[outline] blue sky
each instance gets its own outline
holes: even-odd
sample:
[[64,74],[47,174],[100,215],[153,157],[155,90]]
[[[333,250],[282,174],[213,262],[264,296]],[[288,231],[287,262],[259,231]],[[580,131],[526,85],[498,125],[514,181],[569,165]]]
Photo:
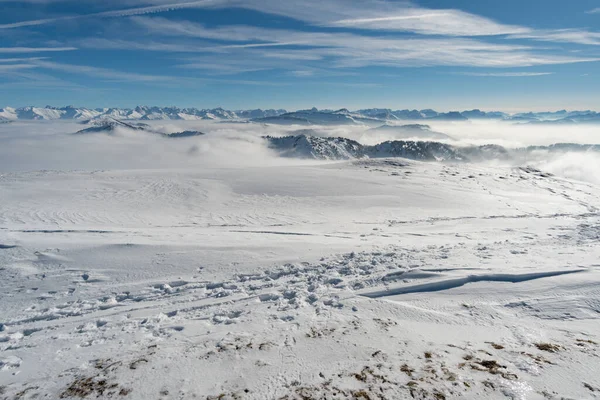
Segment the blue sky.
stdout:
[[132,107],[139,104],[167,106],[245,108],[327,108],[348,107],[431,108],[449,110],[477,108],[510,111],[565,109],[598,109],[600,86],[600,3],[596,0],[510,0],[496,1],[464,0],[420,0],[416,1],[370,0],[113,0],[0,0],[0,105],[75,105],[93,107]]

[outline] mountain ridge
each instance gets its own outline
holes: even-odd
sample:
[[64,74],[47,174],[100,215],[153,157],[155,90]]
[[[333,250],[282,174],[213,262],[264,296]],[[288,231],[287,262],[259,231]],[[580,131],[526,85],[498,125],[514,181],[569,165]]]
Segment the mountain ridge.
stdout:
[[375,145],[364,145],[351,139],[340,137],[322,137],[299,134],[301,135],[279,137],[267,136],[263,137],[268,143],[269,148],[279,153],[281,157],[327,160],[348,160],[370,158],[400,158],[421,161],[470,162],[493,161],[505,161],[512,157],[523,156],[539,151],[556,152],[600,152],[600,145],[567,143],[559,143],[547,146],[533,146],[517,148],[507,148],[498,145],[460,146],[432,141],[393,140],[385,141]]
[[110,117],[122,120],[203,120],[226,121],[249,121],[261,123],[287,125],[376,125],[388,122],[407,121],[459,121],[492,119],[525,124],[563,124],[600,123],[600,113],[589,110],[570,111],[562,110],[551,112],[529,112],[512,114],[496,111],[485,112],[478,109],[460,111],[440,112],[430,109],[419,110],[379,108],[361,109],[353,111],[344,108],[336,110],[320,110],[316,108],[293,111],[282,109],[267,109],[229,110],[219,107],[208,109],[148,106],[138,106],[134,108],[90,108],[70,106],[60,107],[47,106],[43,107],[26,106],[17,108],[9,107],[0,108],[0,121],[29,120],[91,120],[97,118]]

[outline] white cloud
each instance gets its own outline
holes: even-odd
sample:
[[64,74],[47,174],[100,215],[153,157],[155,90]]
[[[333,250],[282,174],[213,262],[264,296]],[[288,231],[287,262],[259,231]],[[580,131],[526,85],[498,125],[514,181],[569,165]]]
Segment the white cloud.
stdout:
[[49,52],[58,52],[78,50],[74,47],[57,47],[43,48],[21,47],[8,47],[0,48],[0,53],[6,53],[17,54],[26,53]]
[[83,48],[102,49],[112,49],[139,50],[159,52],[178,52],[182,53],[205,52],[207,47],[213,44],[199,42],[191,44],[180,41],[173,43],[159,42],[152,40],[138,41],[117,39],[95,38],[86,38],[77,42],[78,46]]
[[489,19],[457,10],[438,10],[432,11],[419,9],[396,10],[391,16],[386,13],[376,14],[372,17],[348,19],[335,21],[326,25],[378,30],[392,30],[412,32],[427,35],[468,36],[489,36],[524,33],[530,32],[530,28],[500,24]]
[[150,75],[135,73],[123,72],[110,69],[88,66],[67,64],[48,61],[36,61],[35,65],[45,69],[56,70],[63,72],[79,74],[112,80],[118,80],[144,82],[152,82],[169,80],[169,77]]
[[[77,48],[137,50],[202,55],[191,59],[183,59],[177,54],[173,67],[188,70],[183,74],[227,75],[274,69],[286,71],[288,76],[301,76],[352,73],[349,69],[371,66],[398,67],[446,66],[457,67],[508,68],[599,61],[596,57],[554,51],[507,41],[491,41],[488,36],[499,36],[515,39],[600,45],[600,34],[583,30],[536,30],[521,26],[503,24],[488,18],[453,9],[434,10],[399,1],[372,0],[299,0],[293,3],[279,0],[199,0],[195,1],[139,0],[123,0],[120,7],[133,6],[125,9],[104,11],[90,14],[24,21],[0,25],[1,29],[60,23],[66,20],[85,18],[129,18],[104,24],[103,36],[72,41]],[[238,7],[295,19],[312,26],[311,32],[240,25],[211,27],[194,22],[146,16],[171,10],[190,8],[223,8]],[[15,62],[106,79],[139,82],[176,82],[181,78],[124,72],[103,68],[24,59]],[[77,50],[73,47],[15,48],[0,48],[0,53],[27,53]],[[539,76],[550,73],[508,73],[492,72],[473,76]],[[409,32],[417,35],[375,35],[374,31]],[[323,27],[351,28],[353,32],[329,29]],[[219,82],[212,79],[198,78],[195,82]],[[36,3],[49,3],[55,0],[25,0]],[[117,4],[116,0],[107,0],[104,6]],[[255,84],[255,81],[239,81],[243,84]]]
[[0,72],[15,71],[20,71],[24,69],[29,69],[38,67],[36,65],[28,64],[11,64],[3,65],[5,64],[0,64]]
[[359,29],[384,30],[413,32],[423,34],[462,36],[500,35],[527,32],[528,28],[502,24],[487,18],[456,10],[435,10],[419,7],[407,2],[395,2],[380,0],[365,0],[359,1],[337,0],[303,0],[292,3],[284,2],[278,0],[223,0],[221,6],[236,6],[287,17],[307,22],[314,25],[329,26],[343,26]]
[[312,70],[305,69],[307,70],[294,70],[290,71],[290,74],[296,77],[311,77],[316,73]]
[[[159,1],[152,6],[138,7],[119,10],[113,10],[83,15],[69,16],[23,21],[0,25],[0,29],[7,29],[58,23],[63,21],[84,18],[110,18],[157,13],[186,8],[220,8],[237,7],[288,17],[315,25],[330,26],[347,26],[357,29],[367,29],[405,31],[426,34],[460,36],[503,35],[529,32],[529,28],[502,24],[487,18],[456,10],[434,10],[416,7],[406,2],[390,2],[379,0],[350,1],[346,0],[301,0],[291,3],[278,0],[203,0],[187,2]],[[140,4],[148,4],[148,1],[140,1]]]
[[590,10],[585,13],[592,14],[600,14],[600,8],[596,8],[591,10]]
[[600,45],[600,32],[591,32],[583,30],[569,29],[561,29],[563,30],[543,31],[538,31],[522,34],[510,35],[509,38],[520,39],[530,39],[539,41],[556,42],[572,43],[588,45]]
[[245,67],[241,65],[234,65],[222,63],[214,62],[200,62],[198,63],[189,63],[178,65],[179,68],[192,69],[208,71],[214,75],[233,75],[242,73],[262,71],[272,69],[268,67]]
[[133,82],[158,85],[177,85],[178,87],[182,85],[204,85],[210,83],[220,83],[244,85],[274,86],[281,84],[267,81],[239,80],[232,80],[208,78],[202,78],[160,75],[151,75],[136,73],[125,72],[112,69],[91,66],[70,64],[45,61],[35,61],[32,64],[42,69],[46,69],[99,78],[111,81]]
[[[173,51],[214,52],[221,57],[238,58],[237,62],[252,63],[251,68],[281,68],[298,71],[298,60],[303,63],[302,67],[313,66],[310,61],[329,60],[329,65],[336,68],[361,67],[373,65],[401,67],[406,66],[465,66],[488,67],[516,67],[596,61],[596,58],[539,53],[529,46],[505,43],[491,43],[480,40],[451,37],[444,38],[420,37],[415,38],[381,37],[339,32],[308,32],[245,26],[223,26],[215,28],[208,28],[201,24],[188,21],[176,21],[158,17],[134,17],[131,21],[153,37],[177,37],[176,43],[148,44],[140,45],[119,41],[105,41],[99,44],[97,39],[81,41],[76,44],[82,47],[118,47],[135,49],[141,46],[149,50],[168,49],[171,45]],[[205,41],[197,45],[182,44],[182,38],[201,39]],[[287,63],[276,62],[277,57]]]
[[0,58],[0,63],[8,63],[23,62],[27,62],[39,60],[46,59],[46,57],[28,57],[26,58]]
[[[125,0],[119,4],[135,7],[125,9],[111,10],[84,15],[66,16],[1,24],[0,29],[6,29],[58,23],[70,20],[86,18],[115,18],[159,13],[188,8],[215,8],[222,9],[236,7],[292,18],[314,26],[343,27],[359,30],[363,29],[408,32],[425,35],[460,36],[466,37],[510,35],[511,38],[596,45],[600,42],[599,33],[582,30],[538,30],[523,26],[504,24],[485,17],[454,9],[430,9],[417,6],[407,1],[363,0],[298,0],[292,3],[279,0],[204,0],[190,1],[156,0]],[[172,26],[173,31],[163,31],[165,35],[173,34],[198,33],[199,26],[191,28],[184,20],[180,26]],[[35,3],[47,3],[55,0],[26,0]],[[587,12],[596,14],[600,9],[595,9]]]
[[480,73],[476,72],[466,72],[457,74],[461,75],[481,77],[530,77],[551,75],[555,73],[551,72],[484,72]]

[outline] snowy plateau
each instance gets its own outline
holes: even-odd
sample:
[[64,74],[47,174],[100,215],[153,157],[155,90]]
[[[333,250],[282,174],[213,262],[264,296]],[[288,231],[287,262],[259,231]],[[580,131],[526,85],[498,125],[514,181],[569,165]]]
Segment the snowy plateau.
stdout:
[[436,399],[600,399],[600,156],[598,114],[592,111],[509,114],[478,112],[437,113],[431,110],[239,111],[141,107],[130,109],[2,108],[0,114],[0,197],[0,399]]

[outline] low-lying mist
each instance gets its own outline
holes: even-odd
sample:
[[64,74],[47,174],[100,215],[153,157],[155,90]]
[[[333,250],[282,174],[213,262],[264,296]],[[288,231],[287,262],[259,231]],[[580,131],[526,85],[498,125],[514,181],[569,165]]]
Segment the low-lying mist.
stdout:
[[[0,172],[40,170],[74,170],[188,168],[249,166],[254,167],[319,162],[314,160],[304,160],[279,157],[278,153],[267,145],[264,136],[293,136],[302,134],[323,137],[341,137],[354,140],[364,145],[375,145],[386,141],[403,140],[424,140],[420,137],[408,138],[391,130],[382,130],[362,125],[342,126],[284,126],[249,123],[224,123],[209,121],[147,121],[152,131],[166,134],[188,130],[200,131],[206,135],[186,138],[167,138],[147,132],[116,128],[114,132],[73,135],[86,126],[74,122],[56,121],[19,121],[0,125]],[[499,121],[482,120],[461,122],[427,121],[430,131],[446,134],[452,139],[437,140],[455,147],[494,144],[513,149],[536,145],[542,146],[561,143],[595,144],[599,142],[600,126],[588,125],[549,125],[515,124]],[[503,161],[493,160],[495,164],[530,165],[562,177],[600,183],[600,154],[592,152],[560,152],[536,151],[527,153],[526,157],[518,157]],[[418,122],[402,121],[394,125],[409,125]]]
[[135,131],[118,127],[113,132],[107,133],[73,134],[86,127],[73,122],[18,122],[0,125],[0,172],[40,170],[92,170],[115,169],[192,168],[200,168],[204,166],[226,167],[240,165],[262,166],[294,162],[290,160],[281,158],[266,146],[261,136],[261,126],[254,126],[254,130],[226,127],[211,123],[151,124],[154,131],[166,133],[179,132],[188,129],[195,129],[208,133],[203,136],[186,138],[170,139],[144,131]]

